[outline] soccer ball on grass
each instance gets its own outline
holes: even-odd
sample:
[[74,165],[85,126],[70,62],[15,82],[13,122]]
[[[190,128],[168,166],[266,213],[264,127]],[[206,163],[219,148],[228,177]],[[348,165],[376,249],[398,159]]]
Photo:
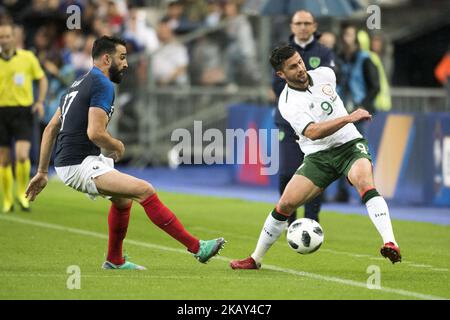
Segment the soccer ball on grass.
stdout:
[[289,227],[287,233],[287,240],[289,247],[298,253],[303,254],[309,254],[314,252],[318,250],[322,244],[324,239],[324,235],[323,230],[319,223],[314,220],[306,218],[301,218],[293,222]]

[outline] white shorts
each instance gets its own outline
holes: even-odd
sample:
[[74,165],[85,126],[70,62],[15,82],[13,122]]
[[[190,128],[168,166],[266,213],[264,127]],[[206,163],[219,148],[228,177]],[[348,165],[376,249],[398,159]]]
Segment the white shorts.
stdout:
[[94,200],[96,196],[100,195],[93,179],[106,173],[114,170],[114,163],[113,159],[104,156],[100,154],[99,156],[89,156],[85,158],[81,164],[61,167],[54,167],[59,178],[68,186],[76,190],[87,194],[90,198]]

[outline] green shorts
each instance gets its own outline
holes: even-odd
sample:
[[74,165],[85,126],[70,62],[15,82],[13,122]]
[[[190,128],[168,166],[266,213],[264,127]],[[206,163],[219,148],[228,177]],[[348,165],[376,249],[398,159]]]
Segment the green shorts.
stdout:
[[355,161],[361,158],[365,158],[372,162],[371,156],[369,152],[367,140],[363,138],[357,138],[335,148],[320,151],[306,156],[302,164],[296,172],[296,174],[302,175],[308,178],[317,186],[324,189],[333,182],[343,175],[347,176],[350,169]]

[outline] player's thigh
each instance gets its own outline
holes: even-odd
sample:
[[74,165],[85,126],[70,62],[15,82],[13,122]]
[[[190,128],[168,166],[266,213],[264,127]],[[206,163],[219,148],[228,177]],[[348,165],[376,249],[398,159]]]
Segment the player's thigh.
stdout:
[[30,141],[24,140],[17,140],[15,144],[15,152],[16,158],[17,160],[22,162],[30,158],[29,157],[29,156],[31,145]]
[[373,170],[372,164],[370,160],[366,158],[360,158],[355,160],[351,166],[347,176],[349,180],[356,189],[361,193],[370,188],[374,187]]
[[123,173],[116,170],[113,170],[94,178],[94,182],[100,194],[110,196],[114,198],[124,198],[133,199],[139,201],[143,201],[147,197],[155,193],[156,191],[150,183],[132,176]]
[[305,203],[314,198],[324,190],[316,185],[307,177],[299,174],[295,174],[292,178],[287,185],[280,199],[278,204],[278,208],[285,213],[290,213]]

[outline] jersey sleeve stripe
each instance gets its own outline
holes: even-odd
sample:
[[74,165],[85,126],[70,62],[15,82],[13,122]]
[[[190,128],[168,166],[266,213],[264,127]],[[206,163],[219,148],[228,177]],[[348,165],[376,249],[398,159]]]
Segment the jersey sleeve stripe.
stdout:
[[308,123],[304,128],[301,133],[304,137],[304,134],[309,125],[314,124],[312,123],[316,123],[312,121]]

